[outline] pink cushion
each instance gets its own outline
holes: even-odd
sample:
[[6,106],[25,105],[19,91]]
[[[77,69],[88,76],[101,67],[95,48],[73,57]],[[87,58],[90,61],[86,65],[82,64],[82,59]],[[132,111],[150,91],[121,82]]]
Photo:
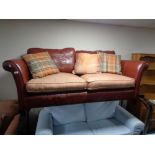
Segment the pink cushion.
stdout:
[[96,73],[100,71],[100,67],[99,69],[100,66],[99,61],[98,54],[86,53],[76,53],[76,61],[74,69],[74,73],[77,74],[83,74],[92,73]]

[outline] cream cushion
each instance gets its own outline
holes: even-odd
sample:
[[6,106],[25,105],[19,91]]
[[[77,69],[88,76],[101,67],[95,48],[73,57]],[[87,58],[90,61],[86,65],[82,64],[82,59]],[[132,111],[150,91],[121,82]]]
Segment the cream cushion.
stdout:
[[96,74],[86,74],[81,76],[81,78],[82,78],[88,82],[87,89],[89,90],[106,89],[123,88],[127,88],[134,87],[135,85],[135,80],[132,78],[116,74],[104,73],[98,73]]
[[86,80],[81,78],[76,75],[69,73],[65,73],[59,72],[61,73],[54,74],[41,78],[35,79],[31,79],[31,80],[27,82],[26,86],[27,92],[60,92],[76,90],[82,90],[86,89],[87,85],[87,84]]
[[95,73],[100,72],[100,66],[99,61],[98,54],[90,53],[76,53],[76,61],[74,69],[74,73],[77,74],[81,74],[79,75],[90,73]]

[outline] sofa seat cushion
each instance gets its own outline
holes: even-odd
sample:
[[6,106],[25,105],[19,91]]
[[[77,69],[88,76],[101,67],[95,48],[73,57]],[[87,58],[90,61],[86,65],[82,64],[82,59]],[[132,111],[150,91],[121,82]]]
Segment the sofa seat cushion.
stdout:
[[58,135],[93,135],[92,131],[91,130],[88,126],[89,125],[85,122],[78,122],[76,123],[72,123],[58,126],[54,126],[53,130],[53,134]]
[[88,125],[91,130],[92,130],[93,134],[98,135],[124,135],[131,134],[131,132],[129,128],[128,128],[120,122],[114,118],[109,118],[111,119],[106,119],[95,121],[88,122]]
[[31,80],[27,82],[26,86],[27,92],[61,92],[77,90],[82,90],[86,89],[87,85],[87,82],[83,79],[81,78],[76,75],[69,73],[65,73],[61,72],[56,74],[51,75],[41,78],[35,79],[31,79]]
[[92,104],[88,103],[84,104],[85,106],[85,110],[86,118],[87,122],[99,120],[104,119],[110,118],[114,115],[116,107],[119,103],[119,101],[103,101],[105,102],[100,102],[90,103]]
[[86,121],[85,115],[84,106],[83,104],[77,104],[73,105],[68,105],[58,106],[48,107],[44,109],[48,110],[51,115],[51,116],[53,120],[53,125],[56,126],[57,126],[69,123],[76,122],[82,122]]
[[127,88],[134,87],[135,85],[135,80],[132,78],[121,75],[108,73],[98,73],[96,74],[86,74],[81,76],[81,78],[82,78],[88,82],[87,89],[89,90],[106,89],[110,89]]

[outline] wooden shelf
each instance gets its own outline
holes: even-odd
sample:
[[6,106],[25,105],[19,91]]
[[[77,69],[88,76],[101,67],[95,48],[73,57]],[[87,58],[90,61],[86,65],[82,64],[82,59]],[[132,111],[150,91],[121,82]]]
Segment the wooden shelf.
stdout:
[[141,85],[145,84],[148,85],[155,85],[155,70],[146,70],[148,71],[144,71],[146,72],[144,73],[141,81]]
[[[155,58],[155,54],[151,54],[143,53],[133,53],[132,56],[132,60],[139,61],[145,57],[150,57]],[[147,61],[145,60],[147,62],[149,61]],[[143,61],[144,61],[144,60],[143,60]]]
[[150,61],[148,70],[155,70],[155,62],[151,62]]
[[155,85],[147,85],[143,84],[142,86],[141,84],[140,91],[141,92],[146,92],[149,93],[147,92],[154,93],[155,93]]
[[141,53],[133,53],[132,56],[132,60],[139,61],[145,61],[149,64],[149,68],[145,71],[142,77],[142,79],[140,85],[140,90],[139,94],[144,95],[149,99],[150,96],[150,99],[155,98],[155,54]]
[[[146,99],[151,100],[149,99],[155,100],[155,54],[139,53],[133,53],[132,56],[132,60],[139,61],[145,61],[149,64],[149,68],[144,73],[142,77],[141,83],[140,86],[139,93],[140,95],[144,95]],[[135,111],[137,117],[144,121],[145,119],[146,114],[146,110],[145,108],[147,107],[143,107],[142,104],[139,104],[139,105],[135,107],[133,106],[131,107],[131,111]],[[152,116],[153,119],[155,119],[155,107],[153,110],[154,112]],[[155,130],[155,122],[151,127],[151,129]]]
[[147,85],[142,85],[140,88],[140,92],[139,93],[140,95],[144,95],[146,97],[144,98],[151,99],[155,99],[155,84],[154,86],[150,85],[149,86]]
[[141,85],[155,85],[155,80],[147,79],[141,81]]
[[140,95],[144,95],[146,99],[149,99],[147,100],[151,99],[155,99],[155,93],[140,93]]
[[140,92],[138,92],[142,95],[144,95],[149,99],[150,96],[150,99],[155,98],[155,54],[138,53],[137,53],[136,53],[132,55],[132,59],[134,60],[141,61],[139,60],[146,61],[149,65],[149,69],[148,67],[147,71],[145,71],[142,77],[141,83],[140,86]]

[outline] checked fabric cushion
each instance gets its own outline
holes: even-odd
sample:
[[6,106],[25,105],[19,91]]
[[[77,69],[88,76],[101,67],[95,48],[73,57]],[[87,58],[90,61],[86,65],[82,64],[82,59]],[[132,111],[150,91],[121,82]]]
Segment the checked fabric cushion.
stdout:
[[120,55],[110,54],[105,53],[101,52],[98,52],[100,65],[100,71],[106,73],[110,73],[121,74],[121,57]]
[[29,68],[33,78],[40,78],[44,77],[48,75],[54,74],[59,72],[59,70],[54,62],[48,53],[49,52],[40,52],[42,53],[31,54],[27,54],[23,56],[23,58],[26,62]]

